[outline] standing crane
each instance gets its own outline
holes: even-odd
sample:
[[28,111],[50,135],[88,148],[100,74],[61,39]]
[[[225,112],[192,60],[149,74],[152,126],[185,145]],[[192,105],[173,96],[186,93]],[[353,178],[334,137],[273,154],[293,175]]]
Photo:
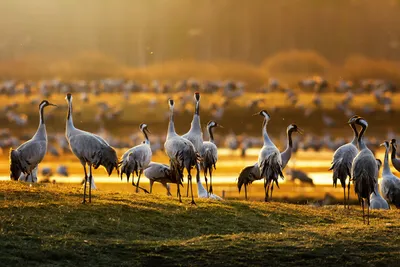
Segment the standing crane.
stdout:
[[[245,198],[247,201],[247,186],[256,180],[262,179],[259,168],[258,162],[253,165],[245,167],[239,175],[238,180],[238,188],[240,193],[242,185],[244,185],[245,193]],[[304,132],[295,124],[290,124],[287,128],[287,145],[285,150],[281,153],[282,161],[282,170],[285,168],[291,157],[292,153],[293,145],[292,135],[295,131],[301,134]]]
[[[153,162],[152,161],[144,171],[144,175],[150,180],[150,193],[152,193],[152,190],[154,182],[158,182],[162,184],[167,190],[167,196],[171,196],[169,183],[176,183],[176,179],[172,176],[171,171],[169,166],[165,164]],[[182,186],[182,184],[180,181],[179,185]]]
[[[174,101],[170,98],[168,102],[169,103],[170,113],[169,123],[166,141],[164,144],[164,148],[166,153],[170,160],[170,166],[172,174],[175,178],[177,184],[181,183],[183,179],[183,170],[186,169],[188,173],[188,187],[190,187],[191,197],[192,199],[191,204],[195,204],[193,194],[192,181],[191,170],[194,165],[197,172],[195,177],[199,177],[199,168],[198,161],[200,157],[196,151],[194,145],[188,140],[178,135],[175,130],[174,123]],[[180,186],[177,186],[177,192],[180,202],[182,202],[181,197],[180,190]]]
[[392,139],[390,143],[391,145],[392,153],[391,151],[391,156],[392,164],[395,169],[400,172],[400,159],[396,158],[396,154],[397,148],[396,139]]
[[[48,106],[57,106],[53,104],[44,99],[39,105],[39,126],[34,136],[29,140],[21,145],[16,149],[10,149],[10,180],[18,180],[22,172],[25,177],[25,181],[27,181],[28,177],[31,176],[33,170],[37,168],[38,164],[42,161],[47,151],[48,140],[47,139],[47,135],[44,117],[44,108]],[[33,175],[32,177],[32,182],[34,182]]]
[[[386,141],[380,145],[385,146],[385,155],[382,176],[381,187],[381,191],[384,198],[389,201],[389,203],[393,204],[397,207],[396,208],[400,209],[400,179],[393,174],[390,168],[388,160],[389,149],[390,149],[388,140]],[[396,145],[392,146],[395,147]]]
[[[194,93],[195,105],[195,110],[191,124],[190,130],[185,134],[181,136],[189,141],[194,145],[196,153],[200,153],[201,149],[203,145],[203,133],[201,128],[200,117],[200,95],[199,91]],[[196,175],[196,179],[199,178],[201,173],[197,173],[198,177]],[[189,190],[189,186],[187,189],[187,195],[188,197]],[[200,170],[200,166],[198,162],[198,167]]]
[[[212,129],[217,126],[222,127],[222,126],[213,121],[210,121],[207,125],[207,130],[209,134],[209,141],[204,141],[202,146],[200,150],[200,155],[202,159],[202,166],[204,171],[204,175],[206,183],[206,187],[208,191],[207,178],[207,172],[209,173],[210,177],[210,184],[209,193],[211,194],[213,193],[212,184],[212,176],[213,168],[216,169],[216,163],[218,159],[218,152],[217,147],[214,142],[213,130]],[[199,183],[198,180],[197,183]]]
[[271,186],[271,198],[273,191],[273,184],[275,183],[279,189],[278,180],[279,176],[284,180],[284,176],[282,172],[282,158],[280,153],[278,149],[271,140],[268,135],[267,130],[267,125],[270,119],[270,115],[265,110],[261,110],[258,114],[264,117],[262,131],[264,142],[264,144],[259,154],[258,161],[259,170],[261,175],[264,179],[265,201],[268,202],[268,193]]
[[[136,193],[140,192],[139,191],[139,184],[140,178],[143,172],[147,167],[150,163],[152,157],[152,153],[148,136],[150,132],[146,124],[142,123],[139,127],[140,130],[143,134],[145,139],[144,143],[136,146],[126,151],[123,155],[120,162],[121,166],[121,181],[124,173],[127,177],[128,183],[129,181],[130,175],[136,173],[138,180],[136,184]],[[134,181],[134,177],[132,177],[132,185],[135,185]]]
[[350,126],[353,130],[354,136],[351,142],[343,145],[338,148],[333,155],[332,165],[329,170],[333,170],[333,186],[336,187],[338,178],[339,179],[343,189],[344,195],[344,208],[346,208],[346,180],[349,175],[349,181],[347,186],[348,188],[347,207],[349,208],[350,189],[351,171],[352,164],[354,159],[358,152],[357,143],[358,137],[358,133],[357,129],[355,125],[355,120],[351,120],[358,116],[354,116],[350,119],[351,121]]
[[[386,200],[381,196],[379,192],[378,183],[376,183],[375,188],[375,192],[371,194],[370,207],[370,209],[390,209],[390,208]],[[377,159],[376,158],[378,169],[378,174],[382,164],[381,160]]]
[[355,123],[362,127],[358,137],[358,143],[359,151],[353,161],[351,174],[353,182],[355,185],[355,191],[362,206],[363,212],[363,221],[365,225],[365,213],[364,209],[365,203],[364,199],[366,199],[368,207],[367,208],[367,223],[369,226],[369,215],[370,197],[371,193],[375,192],[375,186],[377,182],[378,172],[378,168],[375,157],[371,150],[369,150],[364,141],[363,138],[365,132],[368,127],[368,122],[363,118],[358,116],[354,116],[349,120],[348,124]]
[[[82,203],[86,203],[86,185],[88,181],[91,186],[93,180],[92,173],[92,168],[97,169],[100,165],[105,168],[109,176],[110,176],[115,168],[119,176],[118,162],[118,158],[115,150],[103,139],[100,136],[75,128],[73,121],[72,110],[72,95],[69,93],[65,96],[68,103],[68,110],[66,124],[66,138],[72,152],[80,161],[83,167],[85,178],[83,199]],[[92,187],[89,185],[89,204],[91,201],[91,191]],[[87,164],[89,167],[89,175],[88,177],[86,166]]]

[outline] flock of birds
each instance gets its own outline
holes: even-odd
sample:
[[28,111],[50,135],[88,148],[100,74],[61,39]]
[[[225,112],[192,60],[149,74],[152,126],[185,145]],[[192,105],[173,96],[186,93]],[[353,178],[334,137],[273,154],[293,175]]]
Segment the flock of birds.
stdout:
[[[194,95],[195,105],[195,110],[189,131],[183,135],[176,134],[174,122],[174,111],[175,103],[173,99],[168,99],[169,111],[169,121],[164,150],[169,159],[169,165],[153,162],[149,136],[150,132],[146,124],[140,124],[140,130],[144,136],[144,142],[127,150],[119,159],[114,148],[98,135],[78,129],[73,124],[72,95],[67,92],[66,99],[68,108],[65,137],[72,152],[79,160],[83,168],[85,181],[84,186],[83,203],[86,203],[86,191],[88,191],[88,201],[91,202],[91,189],[95,186],[92,171],[103,165],[110,177],[115,168],[122,181],[124,173],[128,182],[132,174],[132,185],[136,186],[136,193],[140,190],[148,191],[140,186],[140,179],[143,174],[150,180],[150,193],[155,182],[161,183],[167,190],[168,195],[171,195],[169,184],[173,183],[177,185],[177,196],[182,203],[180,188],[183,186],[184,172],[187,171],[187,196],[191,196],[191,203],[195,205],[192,181],[192,170],[195,171],[199,197],[207,197],[217,199],[222,199],[213,193],[212,180],[212,175],[218,159],[218,152],[212,129],[220,125],[214,121],[210,121],[207,125],[207,131],[209,135],[209,141],[204,141],[200,121],[200,95],[197,91]],[[369,208],[389,208],[388,204],[385,199],[400,209],[400,179],[393,175],[389,168],[388,157],[390,146],[392,150],[392,160],[394,167],[400,171],[400,162],[396,157],[396,143],[394,139],[389,143],[385,141],[382,145],[386,148],[380,193],[377,181],[381,161],[377,160],[365,141],[364,135],[369,123],[363,118],[358,116],[352,116],[348,122],[354,133],[354,137],[352,141],[339,147],[334,154],[332,165],[334,186],[340,181],[344,191],[344,201],[346,206],[346,181],[348,176],[347,190],[349,199],[350,181],[353,181],[355,190],[363,209],[364,219],[364,202],[368,207],[367,221],[369,225]],[[283,170],[288,163],[295,148],[293,144],[292,133],[304,133],[296,124],[290,124],[287,128],[287,148],[281,153],[269,136],[267,129],[271,116],[266,110],[262,110],[256,114],[263,118],[262,130],[263,144],[256,163],[243,169],[238,178],[238,186],[239,192],[244,184],[245,194],[247,200],[247,187],[256,180],[264,179],[265,202],[271,198],[275,186],[279,188],[279,178],[284,179]],[[15,149],[10,149],[10,179],[16,180],[33,178],[39,164],[46,154],[48,141],[45,123],[44,112],[45,107],[56,106],[44,99],[39,105],[39,113],[40,117],[39,126],[34,136],[29,140]],[[204,189],[200,179],[202,170],[207,187]],[[357,132],[357,125],[362,127],[361,132]],[[134,179],[135,173],[137,177],[136,183]]]

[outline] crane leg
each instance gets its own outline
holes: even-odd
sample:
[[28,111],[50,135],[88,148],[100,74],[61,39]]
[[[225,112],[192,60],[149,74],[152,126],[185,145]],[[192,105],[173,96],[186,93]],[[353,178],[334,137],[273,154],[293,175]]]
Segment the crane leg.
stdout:
[[179,202],[182,203],[181,195],[180,191],[180,187],[178,183],[177,186],[177,197],[179,198]]
[[271,198],[272,198],[274,186],[274,182],[272,182],[271,189],[270,199]]
[[92,186],[91,188],[92,178],[92,166],[93,165],[89,164],[89,203],[91,203],[91,190]]
[[348,187],[348,193],[347,191],[348,195],[347,200],[347,206],[349,210],[350,208],[350,180],[349,178]]
[[269,186],[269,182],[267,182],[267,178],[264,178],[264,182],[265,198],[265,202],[268,202]]
[[209,190],[210,194],[213,194],[212,181],[212,170],[210,167],[209,171],[210,179],[210,192]]
[[187,186],[187,193],[186,197],[189,197],[189,179],[188,177]]
[[83,165],[85,177],[84,178],[84,191],[82,204],[85,204],[86,202],[86,188],[88,176],[87,177],[86,162],[84,166]]
[[206,185],[207,196],[208,198],[208,184],[207,173],[205,169],[204,171],[204,177]]
[[[152,193],[153,183],[154,185],[154,180],[150,180],[150,194]],[[163,185],[164,185],[164,184],[163,183]]]
[[247,184],[244,184],[245,194],[245,200],[247,201],[248,200],[247,193]]
[[367,225],[369,225],[369,214],[370,210],[369,212],[370,202],[370,197],[368,197],[367,200]]
[[189,170],[188,179],[188,184],[190,184],[190,186],[191,196],[192,200],[190,204],[196,205],[195,201],[194,200],[193,192],[192,183],[192,177],[190,173],[190,172]]
[[[138,176],[138,180],[136,184],[136,193],[139,193],[139,184],[140,178],[142,174],[142,170],[140,170]],[[132,180],[133,182],[133,179]]]
[[343,187],[344,195],[344,204],[343,202],[344,206],[344,209],[346,209],[346,186]]
[[365,218],[364,205],[364,201],[362,198],[361,203],[362,203],[363,217],[363,222],[365,225]]

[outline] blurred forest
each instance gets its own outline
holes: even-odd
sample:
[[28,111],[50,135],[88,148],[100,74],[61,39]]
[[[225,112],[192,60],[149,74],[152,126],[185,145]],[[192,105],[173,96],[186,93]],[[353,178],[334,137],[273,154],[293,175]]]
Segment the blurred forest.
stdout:
[[[182,61],[199,62],[233,62],[249,64],[248,68],[261,65],[270,76],[290,71],[307,75],[316,74],[338,73],[335,78],[345,76],[359,66],[371,65],[372,70],[366,70],[376,76],[363,78],[391,78],[400,76],[395,69],[400,65],[400,2],[396,0],[287,0],[283,1],[267,0],[244,1],[240,0],[146,0],[96,1],[61,0],[57,1],[31,0],[0,1],[0,79],[15,76],[34,78],[55,75],[66,75],[91,78],[104,75],[136,77],[131,70],[167,62],[178,63]],[[269,60],[294,51],[305,51],[306,56],[289,57],[284,60],[295,62],[310,58],[311,62],[300,68],[283,65],[271,69]],[[227,76],[234,78],[239,75],[237,71]]]

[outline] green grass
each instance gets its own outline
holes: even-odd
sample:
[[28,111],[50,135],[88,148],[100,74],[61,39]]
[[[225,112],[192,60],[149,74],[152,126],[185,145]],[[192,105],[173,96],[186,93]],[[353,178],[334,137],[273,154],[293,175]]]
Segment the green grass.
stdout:
[[197,206],[188,205],[189,199],[184,198],[184,203],[180,205],[176,199],[158,195],[131,194],[106,191],[95,191],[91,204],[80,205],[81,191],[79,187],[49,184],[32,186],[13,182],[0,182],[0,261],[3,266],[23,265],[28,266],[174,266],[261,266],[314,265],[395,266],[400,258],[400,223],[398,210],[372,212],[370,226],[363,225],[360,208],[354,205],[349,212],[340,206],[334,206],[318,208],[293,204],[234,201],[215,202],[207,200],[197,200]]

